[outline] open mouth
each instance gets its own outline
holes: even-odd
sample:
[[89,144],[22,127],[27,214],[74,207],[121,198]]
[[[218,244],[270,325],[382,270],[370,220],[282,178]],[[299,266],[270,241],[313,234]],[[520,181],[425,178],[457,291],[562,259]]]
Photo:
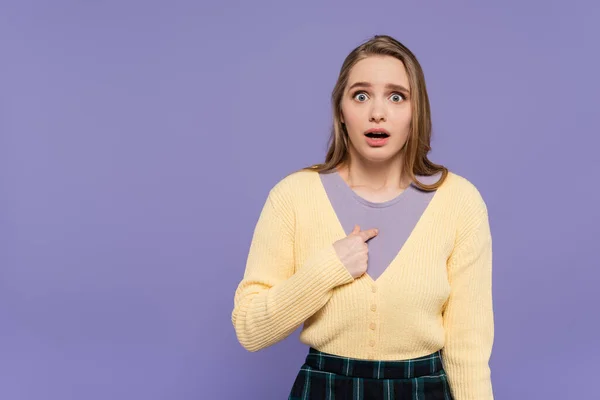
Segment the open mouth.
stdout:
[[389,137],[389,134],[388,134],[384,132],[369,132],[371,133],[366,133],[365,136],[375,139],[383,139]]
[[386,145],[390,135],[383,129],[378,129],[376,130],[370,130],[365,133],[366,143],[371,147],[381,147]]

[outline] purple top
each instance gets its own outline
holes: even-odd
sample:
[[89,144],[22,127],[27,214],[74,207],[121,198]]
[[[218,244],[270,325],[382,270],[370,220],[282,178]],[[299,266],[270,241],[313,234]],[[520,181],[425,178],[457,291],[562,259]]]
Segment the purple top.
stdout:
[[[362,229],[378,228],[379,234],[369,241],[368,274],[373,280],[377,279],[398,254],[436,192],[425,192],[412,184],[395,198],[384,202],[371,202],[361,197],[352,190],[336,170],[330,173],[319,173],[322,183],[340,223],[347,235],[351,232],[357,223]],[[441,173],[431,176],[417,176],[419,181],[426,184],[433,184],[439,180]]]

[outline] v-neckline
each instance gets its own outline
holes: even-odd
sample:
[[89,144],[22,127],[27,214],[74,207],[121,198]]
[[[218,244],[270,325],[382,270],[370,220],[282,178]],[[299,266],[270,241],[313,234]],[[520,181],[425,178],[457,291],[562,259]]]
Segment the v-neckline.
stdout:
[[[377,278],[375,279],[366,271],[359,279],[366,279],[371,285],[378,285],[388,273],[392,266],[398,262],[398,261],[407,250],[405,249],[415,240],[415,232],[417,232],[425,219],[432,212],[431,210],[440,190],[441,186],[435,192],[414,226],[413,227],[409,235],[404,243],[389,263]],[[327,191],[321,179],[319,171],[315,175],[324,200],[328,206],[330,215],[335,221],[336,225],[336,229],[341,238],[347,237],[348,236],[327,193]],[[406,189],[397,196],[402,198],[407,189]],[[353,191],[352,191],[356,196],[361,197]]]

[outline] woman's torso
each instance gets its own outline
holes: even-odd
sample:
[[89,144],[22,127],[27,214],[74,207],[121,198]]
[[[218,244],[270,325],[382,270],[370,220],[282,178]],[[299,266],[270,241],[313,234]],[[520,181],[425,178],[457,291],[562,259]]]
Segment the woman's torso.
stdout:
[[[334,289],[326,305],[305,321],[301,336],[303,342],[322,351],[352,357],[384,360],[413,358],[439,350],[444,345],[444,332],[441,314],[450,292],[446,264],[455,240],[456,227],[453,223],[457,212],[445,183],[434,193],[423,193],[414,188],[404,192],[389,205],[399,205],[390,213],[361,209],[354,205],[348,206],[348,193],[344,194],[344,188],[332,189],[336,184],[335,176],[323,177],[317,173],[308,172],[297,179],[309,179],[304,187],[311,191],[311,196],[297,196],[295,207],[295,268],[299,270],[310,255],[348,235],[355,223],[366,229],[377,223],[385,225],[378,242],[374,239],[369,245],[370,272],[350,283]],[[310,234],[318,229],[319,235]]]

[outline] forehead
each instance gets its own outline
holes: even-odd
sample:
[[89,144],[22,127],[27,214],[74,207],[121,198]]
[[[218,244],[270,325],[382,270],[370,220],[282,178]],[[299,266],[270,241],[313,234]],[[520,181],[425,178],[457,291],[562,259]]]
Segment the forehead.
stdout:
[[402,85],[409,88],[409,81],[407,73],[403,63],[395,57],[389,56],[369,56],[359,61],[354,65],[349,74],[348,84],[351,85],[355,82],[368,82],[375,86],[384,86],[389,83]]

